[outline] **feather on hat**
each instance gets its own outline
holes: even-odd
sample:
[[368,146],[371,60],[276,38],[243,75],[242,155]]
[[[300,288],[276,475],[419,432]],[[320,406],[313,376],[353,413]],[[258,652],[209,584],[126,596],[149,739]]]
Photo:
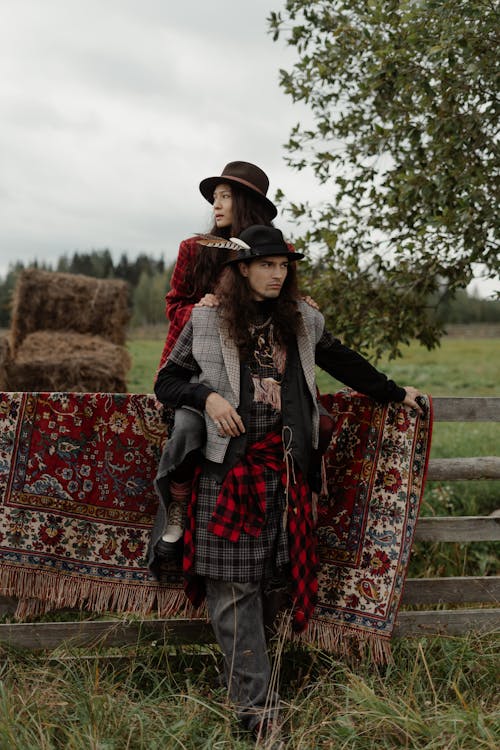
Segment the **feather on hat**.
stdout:
[[238,238],[233,237],[229,239],[227,239],[210,234],[205,234],[201,233],[196,235],[198,244],[209,247],[215,247],[230,250],[236,250],[243,249],[250,250],[250,246]]

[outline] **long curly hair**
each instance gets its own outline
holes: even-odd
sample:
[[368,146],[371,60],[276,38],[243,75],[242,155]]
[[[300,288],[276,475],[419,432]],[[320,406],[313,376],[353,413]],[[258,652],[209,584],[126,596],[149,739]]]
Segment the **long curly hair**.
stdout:
[[[214,289],[219,299],[219,310],[228,328],[229,336],[239,349],[241,362],[248,358],[253,345],[250,330],[252,325],[255,321],[255,304],[247,278],[241,274],[237,264],[233,264],[224,268]],[[297,303],[299,296],[297,277],[295,262],[288,264],[288,272],[275,305],[270,306],[275,338],[277,343],[285,346],[295,338],[297,332],[300,315]]]
[[[236,237],[245,229],[252,225],[257,224],[272,226],[271,213],[267,206],[261,201],[248,192],[232,185],[232,223],[231,227],[218,228],[215,222],[209,232],[213,234],[227,239],[232,236]],[[225,252],[217,248],[198,247],[192,278],[193,296],[198,298],[209,292],[213,291],[226,257]]]

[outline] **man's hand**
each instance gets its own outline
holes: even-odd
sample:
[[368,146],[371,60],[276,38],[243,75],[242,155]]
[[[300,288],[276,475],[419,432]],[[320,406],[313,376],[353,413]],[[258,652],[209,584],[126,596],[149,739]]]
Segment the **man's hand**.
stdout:
[[217,428],[219,435],[235,437],[245,432],[245,428],[240,416],[231,404],[224,398],[215,392],[211,392],[207,398],[205,404],[205,409],[208,415],[213,421]]
[[423,394],[417,389],[413,387],[409,386],[405,386],[406,396],[404,400],[403,399],[403,404],[409,406],[417,411],[422,417],[426,417],[426,413],[421,405],[422,401],[419,402]]
[[198,307],[217,307],[219,304],[219,300],[217,296],[211,293],[207,293],[199,300],[200,301],[193,306]]

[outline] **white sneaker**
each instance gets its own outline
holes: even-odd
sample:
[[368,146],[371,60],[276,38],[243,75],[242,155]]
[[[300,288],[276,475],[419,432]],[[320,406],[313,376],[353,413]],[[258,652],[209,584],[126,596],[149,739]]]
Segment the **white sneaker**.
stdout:
[[161,538],[165,543],[176,543],[183,535],[183,505],[179,502],[171,502],[168,508],[167,515],[167,524],[164,532]]

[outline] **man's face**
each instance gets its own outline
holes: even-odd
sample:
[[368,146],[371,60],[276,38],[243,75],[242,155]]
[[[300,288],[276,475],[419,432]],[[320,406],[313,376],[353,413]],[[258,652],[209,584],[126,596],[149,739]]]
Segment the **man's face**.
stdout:
[[287,256],[268,256],[254,260],[248,264],[241,262],[239,264],[240,273],[247,278],[253,299],[257,301],[261,301],[278,298],[287,275],[289,262]]

